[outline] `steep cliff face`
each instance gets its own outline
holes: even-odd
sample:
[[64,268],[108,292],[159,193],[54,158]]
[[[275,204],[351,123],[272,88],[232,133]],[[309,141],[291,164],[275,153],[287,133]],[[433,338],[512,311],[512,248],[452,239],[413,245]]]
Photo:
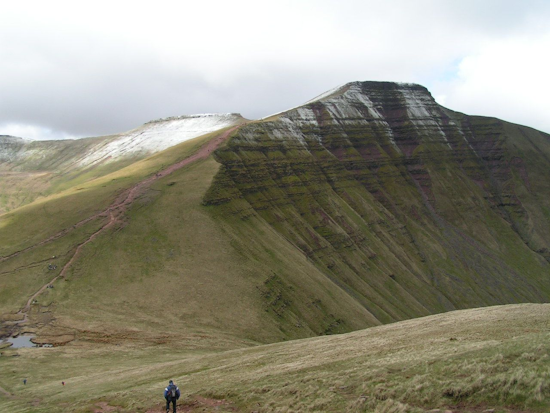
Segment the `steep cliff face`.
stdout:
[[205,205],[213,205],[245,220],[256,213],[312,261],[321,272],[352,299],[358,302],[380,321],[385,322],[451,309],[525,301],[546,301],[550,300],[549,253],[550,136],[532,129],[489,118],[468,116],[440,107],[423,86],[383,82],[354,82],[334,90],[300,107],[243,127],[226,148],[215,153],[222,167],[204,200]]

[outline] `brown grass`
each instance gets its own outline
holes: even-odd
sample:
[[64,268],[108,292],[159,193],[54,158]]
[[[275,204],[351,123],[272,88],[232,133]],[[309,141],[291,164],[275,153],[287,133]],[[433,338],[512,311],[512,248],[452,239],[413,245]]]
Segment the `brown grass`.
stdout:
[[[1,401],[0,407],[12,412],[73,411],[84,412],[99,402],[105,402],[123,412],[149,411],[161,405],[160,394],[168,379],[173,378],[183,391],[182,403],[192,411],[254,411],[262,412],[343,411],[390,413],[413,413],[436,409],[448,409],[454,412],[479,412],[492,408],[497,412],[547,412],[549,407],[550,378],[550,305],[527,304],[460,311],[382,326],[352,333],[218,352],[171,348],[167,345],[137,346],[125,341],[119,346],[84,343],[73,343],[68,347],[51,349],[5,350],[1,362],[0,386],[17,395],[24,391],[20,378],[29,375],[33,398],[41,399],[39,405],[29,408],[25,398]],[[214,408],[192,402],[198,397],[225,401]],[[64,380],[70,385],[62,387],[60,381]],[[18,353],[17,359],[8,356]]]

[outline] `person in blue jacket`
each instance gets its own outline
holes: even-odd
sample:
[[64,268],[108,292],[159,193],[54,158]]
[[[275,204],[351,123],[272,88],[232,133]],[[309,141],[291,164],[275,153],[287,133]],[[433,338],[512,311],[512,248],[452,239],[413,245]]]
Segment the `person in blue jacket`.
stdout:
[[177,401],[180,397],[180,391],[178,387],[174,384],[172,380],[170,380],[169,385],[165,388],[164,392],[164,396],[166,400],[166,412],[169,413],[170,407],[170,403],[174,404],[173,405],[173,413],[176,413],[176,407]]

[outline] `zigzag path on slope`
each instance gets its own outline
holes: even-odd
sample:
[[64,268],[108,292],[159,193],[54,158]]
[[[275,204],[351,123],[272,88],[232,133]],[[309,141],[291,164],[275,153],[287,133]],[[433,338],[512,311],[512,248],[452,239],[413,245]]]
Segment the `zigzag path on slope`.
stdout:
[[77,228],[94,219],[105,216],[109,216],[108,222],[103,225],[95,232],[82,242],[77,245],[72,256],[57,276],[43,286],[28,299],[24,307],[16,313],[19,315],[24,315],[22,319],[13,322],[13,328],[9,335],[12,335],[16,327],[24,322],[28,321],[28,313],[34,300],[48,288],[54,284],[59,278],[63,278],[68,269],[74,262],[82,248],[111,227],[116,223],[119,222],[133,202],[141,195],[156,181],[198,160],[207,158],[215,150],[235,131],[245,124],[240,124],[225,131],[209,141],[204,145],[194,154],[170,166],[139,182],[132,187],[122,192],[109,207],[98,213],[79,222],[70,228],[62,231],[34,245],[7,256],[1,258],[0,263],[27,251],[56,240],[64,235]]

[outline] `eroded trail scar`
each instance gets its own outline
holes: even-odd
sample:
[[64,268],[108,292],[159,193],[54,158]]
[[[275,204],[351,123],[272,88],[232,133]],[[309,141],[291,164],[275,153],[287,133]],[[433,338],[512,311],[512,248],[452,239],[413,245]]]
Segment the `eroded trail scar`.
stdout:
[[0,387],[0,394],[4,394],[2,395],[9,397],[10,399],[13,395],[11,393],[4,389],[5,388]]
[[108,208],[86,219],[81,221],[69,229],[63,231],[39,243],[18,252],[2,258],[0,262],[4,261],[29,250],[53,241],[73,230],[96,218],[104,216],[109,217],[108,221],[95,232],[74,248],[72,256],[64,266],[58,275],[48,283],[44,285],[35,293],[29,298],[26,304],[18,313],[25,315],[17,324],[27,321],[28,317],[28,313],[33,302],[39,295],[60,278],[64,277],[67,271],[76,259],[83,247],[120,221],[130,206],[140,195],[144,193],[151,184],[160,179],[180,169],[189,164],[201,159],[205,159],[216,149],[235,131],[242,126],[242,124],[234,127],[222,133],[203,146],[194,154],[162,170],[138,183],[121,193]]

